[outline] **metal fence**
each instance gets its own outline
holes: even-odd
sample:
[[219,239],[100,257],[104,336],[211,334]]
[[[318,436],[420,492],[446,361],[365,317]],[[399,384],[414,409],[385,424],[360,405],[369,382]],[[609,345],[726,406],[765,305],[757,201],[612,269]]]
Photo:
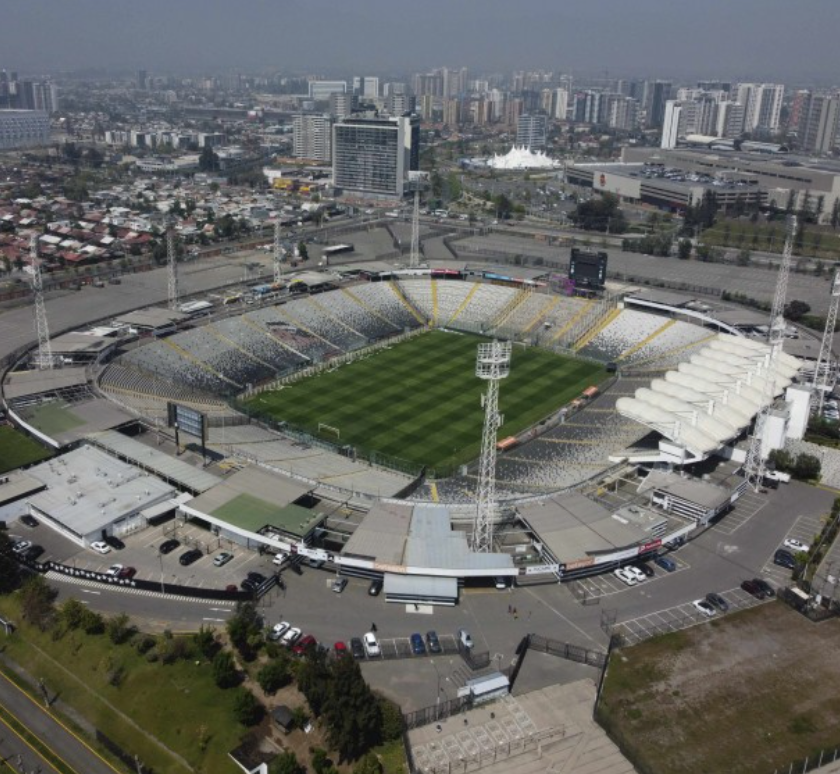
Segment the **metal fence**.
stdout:
[[840,746],[833,749],[829,748],[821,750],[808,757],[792,762],[786,767],[778,768],[774,770],[773,774],[806,774],[828,764],[840,760]]
[[438,722],[461,712],[465,712],[472,707],[472,695],[441,701],[437,703],[403,715],[406,729],[412,729]]
[[551,639],[535,634],[529,634],[528,639],[528,649],[532,649],[562,658],[602,669],[606,662],[607,654],[599,650],[595,650],[565,642]]

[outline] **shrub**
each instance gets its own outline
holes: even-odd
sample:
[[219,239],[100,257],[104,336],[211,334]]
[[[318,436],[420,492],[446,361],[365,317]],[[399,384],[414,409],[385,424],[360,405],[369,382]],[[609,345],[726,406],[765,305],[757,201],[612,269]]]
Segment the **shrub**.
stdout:
[[263,717],[264,709],[262,705],[251,692],[241,686],[237,691],[234,701],[234,715],[238,722],[246,726],[252,726],[257,724]]
[[239,683],[239,677],[232,654],[227,651],[221,651],[213,658],[212,667],[214,679],[218,687],[225,689],[233,687]]
[[273,694],[279,689],[288,684],[291,680],[291,674],[286,660],[276,659],[264,665],[257,674],[257,681],[262,689],[266,694]]

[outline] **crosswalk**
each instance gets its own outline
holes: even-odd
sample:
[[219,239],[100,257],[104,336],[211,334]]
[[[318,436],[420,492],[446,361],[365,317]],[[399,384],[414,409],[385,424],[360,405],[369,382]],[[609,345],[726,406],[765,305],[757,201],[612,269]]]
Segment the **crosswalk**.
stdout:
[[691,601],[655,612],[617,623],[611,633],[621,635],[629,646],[652,637],[689,628],[737,611],[754,607],[768,600],[759,600],[738,587],[720,593],[730,606],[727,613],[718,612],[711,618],[702,614],[694,608]]

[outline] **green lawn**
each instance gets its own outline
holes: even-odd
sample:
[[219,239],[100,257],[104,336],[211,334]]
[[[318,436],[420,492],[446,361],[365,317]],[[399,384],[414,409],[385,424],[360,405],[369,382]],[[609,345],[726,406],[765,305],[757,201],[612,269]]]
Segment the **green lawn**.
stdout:
[[[472,460],[479,454],[483,415],[480,397],[485,385],[475,375],[476,346],[485,339],[476,336],[433,331],[329,372],[314,376],[277,391],[263,393],[246,402],[251,410],[317,433],[320,422],[339,429],[340,439],[330,432],[322,433],[323,438],[438,469]],[[580,394],[583,389],[604,379],[603,367],[534,348],[514,347],[510,376],[500,384],[500,407],[506,421],[499,434],[500,438],[520,432]]]
[[43,460],[52,456],[51,452],[24,434],[8,426],[0,426],[0,474],[13,470],[22,466]]
[[[138,754],[142,762],[159,774],[186,774],[190,771],[200,771],[206,774],[234,774],[238,769],[226,754],[239,743],[245,729],[233,719],[233,691],[223,691],[215,686],[210,663],[204,659],[181,661],[168,665],[150,663],[128,644],[116,646],[104,635],[88,636],[79,631],[66,632],[59,638],[52,637],[55,630],[43,632],[23,622],[16,595],[0,597],[0,614],[15,621],[19,627],[14,637],[3,638],[4,652],[33,675],[43,678],[50,691],[56,693],[97,728],[131,754]],[[118,665],[125,669],[125,681],[117,687],[109,684],[108,673]],[[188,769],[164,748],[175,752],[189,762]],[[147,734],[160,742],[163,746],[152,741]]]
[[[782,252],[786,235],[784,222],[753,222],[743,219],[722,219],[712,227],[702,232],[702,241],[708,245],[756,251]],[[840,248],[840,233],[828,226],[818,226],[811,224],[802,224],[800,219],[800,226],[805,229],[800,240],[796,241],[793,251],[794,255],[820,258],[834,260]]]
[[62,402],[49,402],[28,411],[26,415],[29,423],[48,435],[69,431],[84,424],[84,420],[80,419],[69,409],[64,407]]

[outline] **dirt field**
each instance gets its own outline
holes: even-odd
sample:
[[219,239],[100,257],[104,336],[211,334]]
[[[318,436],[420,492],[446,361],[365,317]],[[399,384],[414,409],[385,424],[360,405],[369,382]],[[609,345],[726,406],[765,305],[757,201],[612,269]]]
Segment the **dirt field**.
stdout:
[[658,638],[613,653],[598,716],[643,774],[769,774],[822,748],[840,745],[840,619],[815,625],[781,603],[775,602],[680,632]]

